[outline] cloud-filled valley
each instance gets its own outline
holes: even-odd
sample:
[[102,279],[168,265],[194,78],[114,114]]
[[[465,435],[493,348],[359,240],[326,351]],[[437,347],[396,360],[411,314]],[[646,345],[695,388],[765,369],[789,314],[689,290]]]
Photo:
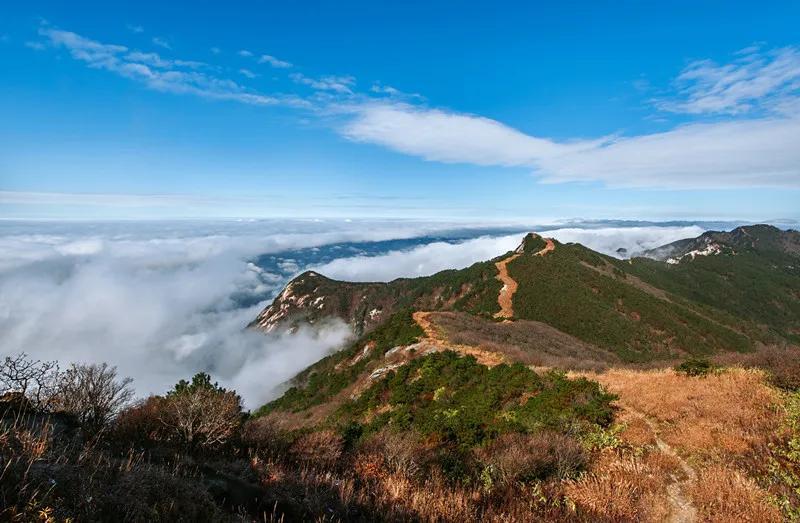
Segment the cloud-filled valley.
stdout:
[[[396,278],[427,275],[448,268],[461,268],[515,248],[526,228],[520,225],[489,229],[449,224],[429,224],[406,222],[299,221],[120,223],[94,224],[4,223],[0,238],[0,357],[24,351],[39,359],[88,362],[107,361],[134,378],[138,395],[156,393],[201,370],[211,372],[221,383],[238,389],[251,409],[273,395],[277,386],[342,343],[350,333],[344,324],[330,324],[320,329],[302,330],[295,335],[267,336],[244,328],[293,275],[310,267],[336,279],[386,281]],[[578,241],[610,255],[622,246],[632,253],[702,232],[701,225],[584,228],[573,224],[545,232],[561,241]]]

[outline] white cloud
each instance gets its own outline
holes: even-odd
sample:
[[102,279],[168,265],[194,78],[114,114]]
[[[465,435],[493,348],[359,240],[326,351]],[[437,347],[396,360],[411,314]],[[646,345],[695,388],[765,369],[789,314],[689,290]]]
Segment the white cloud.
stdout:
[[529,167],[545,182],[600,181],[612,186],[637,187],[704,188],[768,186],[800,188],[800,118],[780,117],[685,125],[666,132],[644,135],[569,142],[561,142],[529,135],[488,118],[433,109],[423,109],[403,103],[371,103],[353,109],[356,115],[341,128],[342,135],[356,141],[378,144],[397,151],[440,162]]
[[299,84],[306,85],[314,89],[324,91],[330,91],[342,94],[352,94],[352,88],[355,84],[355,78],[351,76],[339,76],[333,75],[321,77],[318,79],[311,78],[299,73],[294,73],[289,76],[293,81]]
[[514,249],[520,244],[523,234],[479,238],[458,243],[435,242],[408,250],[391,252],[378,256],[361,256],[338,259],[326,264],[314,267],[315,271],[332,278],[353,281],[389,281],[402,277],[427,276],[446,269],[466,267],[476,262],[492,258]]
[[215,55],[219,55],[221,53],[221,49],[217,47],[211,47],[210,49],[211,53]]
[[239,73],[246,77],[250,79],[255,79],[258,75],[251,71],[245,68],[241,68],[240,70],[239,68]]
[[27,47],[36,51],[41,51],[43,50],[47,47],[44,43],[36,41],[26,41],[24,45]]
[[237,52],[238,55],[244,57],[252,57],[253,55],[254,54],[250,51],[245,49],[242,49]]
[[[697,237],[706,230],[696,225],[689,226],[657,226],[635,227],[603,227],[590,229],[573,227],[539,231],[542,235],[554,238],[563,243],[579,243],[596,251],[612,256],[624,258],[637,255],[646,250],[661,246],[681,239]],[[626,253],[617,253],[619,248],[625,249]]]
[[260,221],[256,222],[170,222],[163,224],[3,224],[0,246],[0,357],[24,351],[37,358],[90,362],[105,361],[118,366],[121,373],[134,377],[139,394],[162,392],[179,380],[202,370],[211,372],[219,381],[240,391],[250,407],[255,407],[275,393],[272,389],[343,342],[350,332],[344,325],[333,323],[321,329],[301,331],[298,336],[269,336],[242,329],[266,303],[241,308],[234,300],[242,297],[263,299],[278,291],[284,280],[245,261],[251,256],[336,242],[411,237],[434,227],[422,224],[289,221]]
[[144,32],[144,28],[142,26],[138,25],[128,24],[130,25],[127,25],[128,30],[132,32],[133,33],[142,33]]
[[302,105],[302,101],[289,98],[281,100],[271,96],[249,91],[232,80],[213,76],[195,69],[203,64],[191,61],[163,60],[155,53],[143,53],[130,50],[125,46],[101,43],[70,32],[45,27],[40,29],[40,34],[48,38],[52,45],[66,48],[75,59],[86,63],[89,67],[107,70],[139,82],[154,90],[183,94],[192,94],[206,98],[221,100],[229,100],[252,105],[273,105],[278,103]]
[[275,68],[290,68],[294,65],[289,62],[281,60],[271,55],[264,54],[258,59],[258,63],[267,63]]
[[763,53],[756,45],[739,51],[737,60],[727,64],[720,65],[710,60],[694,61],[685,68],[677,78],[676,83],[682,96],[680,100],[659,102],[658,106],[664,110],[694,114],[716,113],[735,114],[745,113],[759,108],[768,110],[783,107],[787,99],[797,99],[800,88],[800,49],[792,47],[786,47]]
[[391,86],[385,85],[381,85],[380,83],[376,83],[371,86],[370,91],[375,93],[386,94],[392,96],[397,96],[403,93],[399,90]]
[[165,40],[163,38],[157,37],[153,37],[151,41],[155,45],[169,50],[172,49],[171,45]]
[[137,51],[132,51],[124,56],[124,59],[131,62],[139,62],[153,67],[165,69],[176,67],[184,67],[192,69],[207,67],[207,64],[198,61],[176,60],[165,59],[156,53],[151,52],[149,53]]
[[409,154],[417,155],[429,160],[451,163],[472,163],[480,165],[529,166],[540,158],[562,154],[567,151],[584,149],[592,146],[596,142],[586,142],[571,144],[560,144],[550,140],[530,136],[494,120],[474,115],[454,113],[435,109],[424,109],[403,103],[374,103],[353,108],[357,116],[343,127],[342,133],[352,140],[375,143]]

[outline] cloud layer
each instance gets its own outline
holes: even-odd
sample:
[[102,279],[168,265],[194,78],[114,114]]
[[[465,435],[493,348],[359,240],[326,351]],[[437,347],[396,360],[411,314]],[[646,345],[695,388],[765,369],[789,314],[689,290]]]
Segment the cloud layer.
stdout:
[[[69,361],[106,361],[119,367],[121,373],[134,377],[139,394],[164,391],[178,380],[201,370],[211,371],[217,380],[240,391],[251,408],[275,394],[274,388],[336,347],[351,333],[344,325],[335,323],[291,336],[267,336],[243,329],[285,282],[286,275],[267,272],[246,261],[256,255],[342,242],[414,237],[433,227],[407,223],[359,223],[291,221],[203,223],[193,222],[110,224],[4,224],[0,238],[0,249],[4,254],[0,263],[0,357],[24,351],[37,358]],[[256,303],[244,308],[240,303]]]
[[[342,343],[351,332],[338,322],[290,335],[267,336],[243,329],[295,273],[312,268],[334,278],[358,281],[387,281],[400,277],[421,276],[495,257],[516,247],[524,233],[484,236],[476,229],[472,239],[451,242],[427,240],[428,235],[447,236],[456,231],[463,238],[465,228],[451,225],[404,222],[330,222],[265,220],[249,222],[199,222],[58,224],[25,222],[3,224],[0,233],[0,320],[0,357],[25,351],[37,358],[87,362],[105,361],[118,366],[121,373],[134,377],[139,394],[157,393],[201,370],[211,372],[219,381],[240,391],[251,408],[274,396],[277,386]],[[693,236],[703,229],[696,227],[601,228],[589,231],[574,227],[546,232],[562,241],[579,241],[609,254],[623,246],[634,252],[683,237]],[[430,242],[407,250],[376,251],[376,256],[352,256],[352,242],[413,238]],[[302,254],[328,245],[342,257],[316,266]],[[275,268],[267,270],[250,262],[256,255],[279,254]]]

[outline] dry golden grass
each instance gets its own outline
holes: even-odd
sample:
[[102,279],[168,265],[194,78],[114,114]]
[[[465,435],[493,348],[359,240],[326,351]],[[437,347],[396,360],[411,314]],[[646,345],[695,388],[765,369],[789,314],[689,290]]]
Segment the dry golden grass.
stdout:
[[765,493],[751,480],[740,473],[718,465],[714,465],[702,471],[690,491],[700,520],[710,522],[752,522],[765,523],[781,521],[780,511],[769,502]]
[[678,468],[676,462],[667,455],[657,452],[651,452],[639,457],[610,452],[605,452],[593,465],[590,472],[567,486],[566,493],[576,504],[581,513],[593,521],[664,521],[671,510],[666,498],[666,489],[670,476]]
[[766,375],[761,371],[734,368],[721,373],[701,378],[683,376],[672,370],[640,371],[616,369],[592,376],[620,397],[619,404],[642,414],[657,422],[661,438],[681,453],[706,461],[727,460],[764,447],[781,423],[780,395],[766,384]]
[[767,493],[753,480],[763,474],[765,451],[782,423],[781,394],[767,383],[767,375],[761,370],[734,368],[705,377],[689,377],[668,369],[645,371],[614,369],[591,376],[619,396],[619,420],[627,426],[621,435],[622,441],[635,448],[648,449],[648,456],[666,461],[659,474],[639,465],[599,461],[593,468],[592,474],[571,488],[577,503],[587,506],[595,513],[621,519],[660,518],[660,514],[642,514],[642,503],[666,499],[669,513],[680,510],[675,495],[690,503],[699,521],[779,521],[781,513],[769,501]]

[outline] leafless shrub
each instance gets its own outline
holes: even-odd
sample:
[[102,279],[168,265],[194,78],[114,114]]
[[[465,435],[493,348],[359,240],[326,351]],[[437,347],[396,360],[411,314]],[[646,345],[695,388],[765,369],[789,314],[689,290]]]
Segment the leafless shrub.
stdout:
[[743,354],[734,353],[721,355],[715,359],[722,363],[737,364],[747,367],[758,367],[767,371],[770,383],[777,387],[787,390],[795,390],[800,389],[800,347],[784,347],[769,346],[760,349],[753,353]]
[[205,449],[205,450],[217,448],[225,444],[235,435],[241,424],[241,409],[240,398],[232,391],[224,391],[208,387],[200,387],[168,395],[158,406],[158,417],[169,433],[169,436],[191,450]]
[[93,434],[103,430],[114,417],[131,401],[133,394],[131,387],[132,379],[128,378],[118,379],[116,367],[111,367],[105,363],[101,364],[82,365],[72,364],[61,376],[55,398],[55,406],[60,410],[74,415],[86,431]]
[[417,477],[421,472],[426,461],[430,459],[429,453],[417,440],[415,434],[407,432],[403,433],[384,430],[374,436],[372,440],[365,445],[366,449],[371,449],[383,457],[383,462],[389,471],[411,477]]
[[241,442],[247,447],[261,451],[270,454],[284,453],[288,447],[288,443],[286,435],[280,428],[276,426],[273,420],[267,417],[259,417],[247,421],[243,424],[240,435]]
[[333,466],[341,456],[344,448],[344,443],[342,438],[337,434],[330,430],[322,430],[303,435],[291,445],[290,454],[298,461],[304,464],[315,466],[323,466],[328,467]]
[[133,446],[137,448],[148,447],[158,442],[166,439],[165,428],[160,418],[160,412],[164,398],[156,396],[152,396],[121,411],[114,421],[112,440],[124,446]]
[[505,434],[478,452],[480,460],[495,473],[497,479],[506,484],[550,477],[565,479],[573,476],[587,464],[587,457],[580,444],[570,437],[551,432],[538,432],[530,435],[514,433]]
[[56,361],[43,361],[31,359],[27,354],[21,353],[15,356],[6,356],[0,365],[0,393],[21,393],[29,401],[32,408],[39,410],[44,410],[50,407],[58,385],[59,367]]

